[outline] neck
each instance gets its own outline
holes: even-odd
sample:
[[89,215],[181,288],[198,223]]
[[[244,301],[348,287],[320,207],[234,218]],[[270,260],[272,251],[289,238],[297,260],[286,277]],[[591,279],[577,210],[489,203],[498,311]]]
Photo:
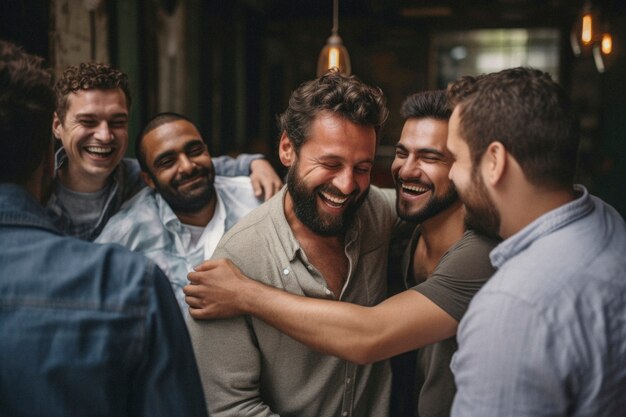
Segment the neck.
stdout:
[[462,238],[465,228],[465,223],[464,219],[465,215],[463,206],[461,202],[457,200],[454,204],[435,216],[428,219],[420,225],[420,237],[427,257],[438,261],[445,252],[453,245]]
[[209,203],[204,207],[198,211],[193,213],[189,213],[175,212],[176,215],[183,224],[202,227],[206,226],[210,222],[214,215],[216,207],[217,202],[217,198],[214,196]]
[[80,173],[72,172],[71,166],[66,162],[57,172],[57,177],[63,186],[75,192],[90,193],[94,193],[103,189],[108,182],[109,176],[106,176],[102,178],[91,176],[85,176],[84,173]]
[[518,187],[517,201],[513,195],[509,200],[509,204],[500,204],[501,210],[500,209],[501,217],[500,236],[505,239],[515,234],[543,215],[572,201],[576,198],[573,188],[557,190],[534,187]]

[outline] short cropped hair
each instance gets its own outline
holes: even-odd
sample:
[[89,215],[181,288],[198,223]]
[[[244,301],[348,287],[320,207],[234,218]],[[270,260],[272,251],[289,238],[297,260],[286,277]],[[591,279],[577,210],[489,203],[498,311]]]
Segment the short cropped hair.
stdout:
[[569,187],[573,183],[576,169],[576,159],[579,143],[579,127],[572,103],[565,91],[546,73],[535,69],[519,67],[476,77],[463,77],[448,86],[448,97],[451,107],[459,107],[460,125],[463,138],[468,144],[474,166],[478,164],[489,144],[494,141],[500,141],[520,165],[527,179],[535,185],[551,188]]
[[142,145],[143,139],[148,133],[164,124],[180,120],[184,120],[192,124],[194,123],[187,117],[177,113],[171,112],[163,112],[157,114],[150,119],[137,137],[135,144],[135,154],[141,168],[145,173],[151,173],[148,167]]
[[435,90],[431,91],[426,91],[413,94],[406,98],[401,107],[400,114],[403,119],[415,118],[419,119],[426,118],[430,118],[438,120],[448,121],[452,112],[448,103],[445,90]]
[[55,101],[52,85],[53,78],[52,73],[42,58],[27,53],[19,47],[6,41],[0,41],[0,181],[26,184],[51,148],[51,125],[53,116]]
[[96,89],[107,90],[119,88],[125,93],[127,108],[130,109],[131,103],[131,98],[128,77],[126,74],[106,64],[100,63],[87,62],[71,66],[65,69],[61,77],[57,81],[55,86],[56,100],[56,113],[61,122],[64,123],[66,114],[69,106],[68,99],[69,95],[84,90],[92,90]]
[[357,77],[343,75],[336,71],[332,71],[321,77],[301,84],[291,95],[287,110],[278,117],[278,126],[281,133],[285,132],[291,141],[297,154],[308,138],[310,125],[321,112],[327,112],[334,113],[358,125],[374,127],[378,142],[380,131],[388,116],[386,101],[381,89],[370,86],[360,81]]

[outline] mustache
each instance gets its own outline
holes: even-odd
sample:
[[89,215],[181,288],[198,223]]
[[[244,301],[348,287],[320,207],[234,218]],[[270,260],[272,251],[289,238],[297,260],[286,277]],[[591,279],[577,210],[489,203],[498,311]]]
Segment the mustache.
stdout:
[[194,170],[187,174],[182,175],[178,178],[173,179],[171,183],[172,187],[178,187],[181,183],[191,179],[194,179],[198,177],[207,177],[210,181],[213,177],[211,169],[203,168],[196,167]]

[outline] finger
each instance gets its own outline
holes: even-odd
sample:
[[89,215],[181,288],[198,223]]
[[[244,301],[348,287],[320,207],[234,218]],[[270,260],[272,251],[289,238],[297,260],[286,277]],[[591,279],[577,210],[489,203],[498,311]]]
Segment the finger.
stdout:
[[202,300],[199,298],[190,296],[186,296],[185,299],[185,301],[190,307],[195,308],[201,308],[203,307]]
[[262,183],[258,178],[254,177],[250,177],[255,197],[260,197],[263,193],[263,188]]

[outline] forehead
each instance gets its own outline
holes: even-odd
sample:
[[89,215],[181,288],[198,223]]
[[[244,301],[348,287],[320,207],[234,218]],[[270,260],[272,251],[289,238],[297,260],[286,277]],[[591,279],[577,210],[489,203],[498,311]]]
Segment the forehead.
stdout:
[[434,149],[446,153],[446,143],[448,132],[448,121],[430,118],[408,118],[403,127],[400,139],[398,143],[411,150],[419,151],[421,149]]
[[97,106],[99,107],[104,106],[112,108],[118,111],[128,111],[126,96],[120,88],[113,89],[97,89],[81,90],[68,94],[68,111],[76,113],[81,112],[87,112]]
[[338,115],[330,113],[320,113],[314,120],[311,125],[308,138],[301,147],[301,151],[314,154],[319,157],[324,156],[334,156],[355,159],[374,159],[376,148],[376,132],[374,126],[363,126],[352,122]]
[[150,131],[145,135],[142,141],[142,146],[147,156],[158,154],[168,150],[178,150],[182,151],[187,143],[196,140],[202,140],[201,135],[193,124],[185,120],[175,120],[161,125]]

